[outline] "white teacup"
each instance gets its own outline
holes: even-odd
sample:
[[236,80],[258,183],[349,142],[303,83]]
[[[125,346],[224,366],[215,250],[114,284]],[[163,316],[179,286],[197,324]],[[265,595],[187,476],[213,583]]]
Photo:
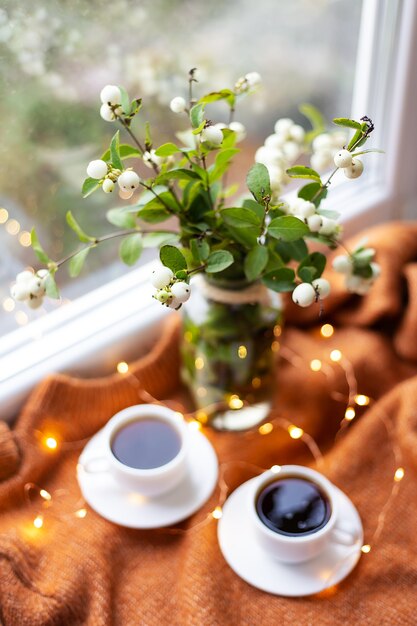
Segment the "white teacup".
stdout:
[[[285,465],[275,471],[271,470],[264,473],[253,482],[253,486],[250,492],[249,510],[251,517],[251,521],[256,532],[256,536],[260,544],[268,553],[281,562],[290,563],[300,563],[312,559],[320,553],[331,543],[337,543],[353,547],[359,540],[356,530],[349,524],[340,519],[338,512],[338,502],[335,488],[330,481],[318,472],[303,466],[293,465]],[[326,524],[316,531],[304,534],[290,535],[281,533],[271,529],[262,521],[257,511],[257,503],[259,495],[266,486],[285,477],[298,478],[304,479],[317,485],[327,499],[330,505],[330,516]]]
[[[185,476],[187,469],[187,454],[189,439],[189,430],[185,421],[181,415],[163,406],[147,404],[143,404],[126,408],[113,416],[104,428],[105,451],[103,456],[91,459],[83,465],[84,471],[91,473],[109,472],[122,486],[132,489],[145,496],[158,496],[175,488]],[[149,469],[138,469],[121,462],[115,455],[112,448],[114,438],[126,425],[145,419],[168,423],[178,434],[180,441],[180,448],[175,457],[165,463]]]

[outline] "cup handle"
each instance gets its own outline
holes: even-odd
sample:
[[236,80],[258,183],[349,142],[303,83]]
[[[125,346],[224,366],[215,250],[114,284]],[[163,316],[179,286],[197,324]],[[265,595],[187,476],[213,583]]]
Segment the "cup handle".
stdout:
[[332,529],[331,539],[333,542],[341,544],[347,546],[354,546],[359,540],[359,530],[355,529],[349,524],[344,524],[340,522],[336,522],[336,526]]
[[82,464],[82,468],[86,473],[95,474],[108,472],[110,468],[108,461],[105,457],[96,457],[88,460]]

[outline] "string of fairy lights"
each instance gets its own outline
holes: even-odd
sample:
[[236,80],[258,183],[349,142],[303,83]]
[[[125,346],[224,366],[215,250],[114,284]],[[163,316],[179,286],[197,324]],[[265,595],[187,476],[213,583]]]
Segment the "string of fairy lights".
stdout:
[[[344,415],[340,422],[335,437],[336,441],[357,416],[357,410],[369,405],[374,401],[371,397],[359,392],[353,365],[338,348],[334,348],[328,352],[329,362],[316,358],[308,362],[298,353],[287,347],[282,348],[277,340],[281,333],[281,326],[276,326],[273,352],[280,352],[281,357],[295,367],[308,367],[312,372],[324,374],[330,381],[335,372],[334,367],[340,367],[344,373],[348,390],[347,396],[339,392],[330,392],[333,398],[345,404]],[[391,421],[381,408],[377,414],[388,434],[392,448],[394,467],[392,475],[392,485],[384,504],[379,512],[375,529],[370,535],[368,541],[361,546],[361,553],[368,554],[379,539],[384,529],[387,514],[399,492],[400,484],[406,474],[402,462],[402,452],[395,438],[394,428]],[[242,461],[229,461],[221,463],[219,469],[217,505],[203,518],[186,529],[176,527],[157,529],[160,533],[177,534],[193,533],[215,520],[222,518],[222,509],[230,490],[226,475],[231,468],[242,468],[257,475],[267,470],[278,474],[282,467],[277,465],[267,468]],[[291,439],[300,441],[306,446],[319,470],[323,465],[324,457],[315,439],[300,426],[280,416],[272,418],[255,429],[239,434],[240,437],[266,437],[278,428],[286,432]],[[199,410],[187,413],[177,401],[161,402],[141,387],[140,380],[130,370],[129,363],[122,361],[116,364],[116,371],[133,386],[141,402],[168,406],[185,418],[190,429],[205,431],[208,416],[205,411]],[[32,521],[33,528],[40,532],[45,524],[47,511],[54,505],[54,500],[66,490],[56,490],[53,494],[35,483],[27,483],[24,488],[26,502],[33,507],[33,494],[42,500]],[[53,455],[61,450],[81,448],[89,439],[68,442],[62,441],[56,433],[35,431],[36,439],[39,445]],[[84,501],[81,497],[70,515],[81,520],[89,513]],[[320,327],[320,335],[325,340],[334,336],[335,330],[331,324],[326,323]],[[232,395],[229,400],[229,408],[238,410],[244,405],[243,401],[236,395]],[[322,589],[327,588],[340,563],[339,561],[326,578]],[[247,351],[240,348],[241,358],[246,358]],[[347,554],[343,561],[351,556]],[[258,382],[254,380],[254,388]]]

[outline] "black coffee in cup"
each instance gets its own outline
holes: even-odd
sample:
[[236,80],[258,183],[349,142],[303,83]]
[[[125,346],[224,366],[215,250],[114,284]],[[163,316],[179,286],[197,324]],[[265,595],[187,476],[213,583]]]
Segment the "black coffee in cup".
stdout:
[[316,483],[302,477],[287,475],[272,481],[261,489],[256,499],[256,511],[262,522],[271,530],[280,534],[290,536],[300,536],[315,533],[326,525],[331,515],[331,505],[328,497]]
[[114,456],[123,464],[135,469],[153,469],[163,466],[175,458],[180,451],[182,443],[178,431],[170,424],[158,418],[142,418],[125,423],[113,436],[111,443],[111,449]]

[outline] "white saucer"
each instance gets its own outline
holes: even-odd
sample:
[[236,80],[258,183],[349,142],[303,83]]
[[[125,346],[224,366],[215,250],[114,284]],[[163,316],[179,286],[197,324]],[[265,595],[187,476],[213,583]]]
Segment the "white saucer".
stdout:
[[197,431],[190,433],[189,456],[189,470],[184,480],[171,492],[157,497],[149,498],[120,485],[108,471],[97,473],[88,473],[82,467],[88,460],[103,456],[105,437],[102,430],[88,442],[80,457],[77,472],[77,477],[82,494],[87,503],[100,515],[110,521],[129,528],[144,529],[163,527],[178,523],[197,511],[210,497],[217,483],[218,471],[218,462],[214,449],[206,437]]
[[334,485],[335,495],[339,500],[338,504],[341,517],[357,530],[358,542],[354,547],[331,543],[320,555],[309,561],[298,564],[288,564],[280,562],[272,557],[260,546],[250,521],[250,516],[246,514],[248,500],[252,482],[260,479],[257,477],[243,484],[232,493],[223,506],[223,514],[218,524],[218,537],[220,548],[225,559],[238,576],[256,588],[276,595],[296,597],[314,594],[338,583],[350,573],[360,558],[363,539],[363,527],[358,513],[351,500]]

